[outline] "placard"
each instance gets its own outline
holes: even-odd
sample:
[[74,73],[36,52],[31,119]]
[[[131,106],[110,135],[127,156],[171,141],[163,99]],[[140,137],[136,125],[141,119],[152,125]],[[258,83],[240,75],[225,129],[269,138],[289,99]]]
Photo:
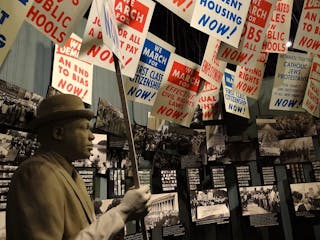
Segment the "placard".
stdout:
[[251,181],[250,166],[248,165],[243,165],[241,166],[236,166],[236,173],[238,182],[238,186],[241,187],[247,187],[251,185]]
[[212,184],[213,188],[225,188],[226,186],[224,171],[224,167],[221,167],[217,166],[215,167],[211,167],[211,172]]

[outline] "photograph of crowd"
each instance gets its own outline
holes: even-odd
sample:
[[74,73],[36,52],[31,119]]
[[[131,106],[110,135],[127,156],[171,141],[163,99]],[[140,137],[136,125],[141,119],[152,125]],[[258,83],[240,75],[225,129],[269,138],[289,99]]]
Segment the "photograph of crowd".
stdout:
[[278,135],[279,135],[276,124],[276,119],[256,119],[256,123],[258,135],[259,151],[259,155],[262,156],[280,156],[280,149]]
[[21,129],[25,129],[28,128],[28,124],[34,117],[36,107],[38,103],[42,100],[41,96],[31,92],[25,90],[19,87],[8,83],[0,79],[0,124],[3,124]]
[[278,213],[280,210],[280,202],[279,193],[276,185],[269,185],[265,186],[259,186],[243,187],[239,188],[241,201],[242,213],[243,216],[255,215],[273,213]]
[[311,214],[315,211],[320,211],[320,183],[318,182],[312,182],[310,183],[306,183],[290,184],[292,200],[293,200],[294,208],[297,216],[307,216]]
[[206,131],[206,139],[207,155],[208,161],[217,161],[223,158],[225,154],[226,149],[225,138],[224,129],[223,125],[211,125],[205,127]]
[[286,163],[305,162],[312,161],[316,160],[316,157],[315,150],[313,142],[312,137],[300,137],[302,138],[297,138],[281,140],[279,141],[280,145],[280,152],[281,150],[280,159],[281,163]]
[[232,162],[253,161],[257,160],[257,150],[256,142],[254,141],[231,141],[226,144],[226,146],[225,157],[231,161]]
[[111,104],[106,100],[99,98],[98,104],[97,115],[96,123],[95,124],[95,128],[104,131],[104,132],[113,134],[117,136],[125,137],[126,135],[126,130],[124,122],[124,117],[122,112],[116,107]]
[[191,191],[190,194],[191,216],[193,222],[202,221],[212,220],[215,222],[220,222],[222,219],[229,218],[230,214],[229,207],[227,189],[225,188],[218,188],[216,189],[211,189],[200,191]]

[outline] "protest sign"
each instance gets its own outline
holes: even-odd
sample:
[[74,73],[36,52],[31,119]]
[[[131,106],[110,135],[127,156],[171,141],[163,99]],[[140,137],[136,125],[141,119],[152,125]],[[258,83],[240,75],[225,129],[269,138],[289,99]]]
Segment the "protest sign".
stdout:
[[183,126],[189,127],[198,102],[198,94],[200,82],[199,72],[200,66],[176,54],[172,54],[168,68],[162,82],[154,104],[151,110],[151,114],[155,117],[171,121],[179,124]]
[[250,1],[246,0],[229,1],[213,0],[202,0],[196,2],[191,21],[190,25],[195,28],[222,41],[227,43],[232,46],[237,48],[239,44],[240,39],[248,11]]
[[202,110],[202,120],[204,121],[218,119],[220,118],[219,114],[220,114],[219,110],[220,110],[218,105],[219,97],[219,92],[220,88],[219,88],[207,81],[204,81],[203,88],[199,91],[198,102],[199,105]]
[[217,52],[220,45],[220,40],[217,39],[211,36],[209,36],[204,56],[202,62],[199,75],[201,77],[215,86],[219,89],[220,89],[224,71],[226,67],[227,63],[216,59]]
[[320,5],[318,0],[304,0],[304,4],[300,18],[293,46],[296,49],[302,50],[307,52],[320,53],[320,24],[319,26],[320,20]]
[[302,106],[307,112],[314,116],[318,118],[320,117],[320,57],[318,56],[314,56],[310,72],[307,86],[303,101]]
[[93,0],[98,2],[96,4],[99,17],[101,20],[101,27],[103,42],[116,56],[119,60],[122,65],[124,65],[120,46],[120,42],[118,34],[118,30],[117,23],[114,10],[115,3],[114,0],[107,0],[109,1],[101,0]]
[[81,38],[74,34],[72,34],[63,47],[58,45],[55,46],[55,51],[53,64],[52,79],[52,87],[53,87],[61,92],[75,95],[80,97],[85,103],[91,104],[92,100],[92,87],[93,65],[82,60],[78,59],[81,43],[82,42]]
[[[149,27],[155,4],[152,0],[143,0],[145,1],[137,0],[132,1],[120,0],[115,0],[115,4],[114,9],[118,27],[118,32],[124,67],[121,71],[123,75],[133,78],[136,72],[142,49]],[[83,43],[80,50],[79,58],[92,63],[100,67],[113,71],[115,71],[113,53],[111,49],[104,45],[102,39],[101,22],[99,16],[98,7],[96,1],[93,1],[84,33],[83,38]]]
[[262,62],[258,62],[257,60],[256,66],[253,68],[249,68],[245,66],[237,66],[235,76],[234,84],[233,86],[235,91],[242,93],[249,97],[256,99],[258,99],[259,94],[262,81],[264,74],[265,68],[265,64]]
[[16,37],[25,18],[26,13],[29,9],[33,1],[25,0],[12,0],[8,1],[2,1],[0,4],[0,61],[0,67],[7,55]]
[[254,68],[258,57],[261,50],[268,24],[271,18],[271,13],[276,0],[252,0],[249,9],[247,17],[241,36],[240,42],[238,48],[233,47],[223,42],[221,44],[218,53],[217,58],[232,64],[250,67]]
[[289,40],[291,21],[291,17],[293,4],[293,0],[277,0],[276,6],[273,12],[271,20],[268,29],[266,33],[266,37],[263,44],[262,49],[267,52],[283,53],[287,53],[287,43]]
[[300,112],[304,111],[301,106],[303,100],[311,65],[312,58],[306,54],[295,52],[291,52],[289,50],[287,54],[279,54],[276,69],[275,76],[269,108],[273,110],[296,111]]
[[235,74],[234,72],[228,69],[226,69],[224,73],[224,78],[222,82],[224,98],[226,112],[240,116],[246,118],[250,118],[249,111],[248,103],[246,95],[243,94],[235,91],[233,89]]
[[181,18],[185,21],[189,23],[191,22],[192,13],[193,13],[196,2],[195,0],[156,0],[156,1]]
[[55,43],[63,46],[73,31],[80,18],[82,18],[84,14],[90,6],[92,0],[71,0],[67,1],[55,0],[48,0],[44,1],[40,0],[35,0],[26,15],[26,20],[38,30],[45,35]]
[[145,41],[137,71],[134,78],[127,78],[124,83],[125,90],[128,100],[137,102],[152,106],[156,97],[157,92],[160,86],[171,55],[175,50],[173,46],[169,44],[149,32]]

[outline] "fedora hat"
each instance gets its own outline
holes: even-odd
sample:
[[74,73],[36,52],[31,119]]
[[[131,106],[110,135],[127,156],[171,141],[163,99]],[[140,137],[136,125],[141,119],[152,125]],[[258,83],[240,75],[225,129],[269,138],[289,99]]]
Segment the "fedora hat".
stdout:
[[37,107],[36,114],[35,118],[30,122],[29,127],[32,129],[36,129],[43,125],[48,123],[75,117],[91,119],[95,114],[90,110],[86,109],[80,97],[70,94],[59,94],[43,99]]

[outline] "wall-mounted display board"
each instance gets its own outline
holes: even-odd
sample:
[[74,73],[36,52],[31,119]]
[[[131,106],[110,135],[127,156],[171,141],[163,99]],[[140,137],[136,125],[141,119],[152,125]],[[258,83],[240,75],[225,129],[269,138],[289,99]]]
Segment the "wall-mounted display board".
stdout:
[[84,182],[86,189],[92,200],[93,199],[95,198],[94,193],[95,195],[95,180],[96,168],[92,167],[76,167],[76,169],[82,178]]

